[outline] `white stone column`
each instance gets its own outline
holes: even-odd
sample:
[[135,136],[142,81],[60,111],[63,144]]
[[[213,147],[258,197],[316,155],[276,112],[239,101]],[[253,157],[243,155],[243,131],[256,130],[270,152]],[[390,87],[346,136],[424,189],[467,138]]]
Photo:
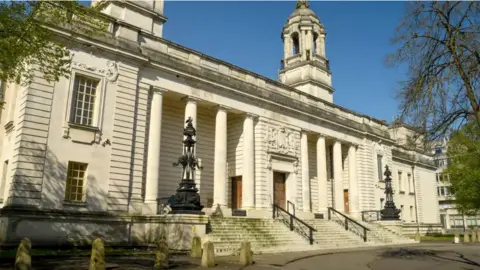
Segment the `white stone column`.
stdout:
[[318,193],[318,212],[321,213],[327,214],[328,202],[328,192],[327,171],[326,148],[325,141],[325,137],[322,135],[320,135],[317,140],[316,148],[317,158],[317,171]]
[[301,157],[302,179],[302,195],[303,207],[303,211],[308,212],[312,211],[311,210],[310,203],[310,183],[309,168],[308,145],[308,140],[307,131],[303,130],[301,132]]
[[357,147],[354,145],[350,145],[348,155],[349,163],[348,161],[349,167],[349,208],[350,212],[354,217],[358,218],[360,217],[359,212],[360,214],[359,205],[359,198],[358,185],[357,172],[356,155]]
[[288,34],[284,34],[286,35],[283,35],[284,41],[284,59],[288,58],[289,57],[291,53],[290,46],[290,36]]
[[319,35],[315,41],[315,45],[316,49],[315,54],[319,56],[323,56],[320,51],[320,41],[321,37]]
[[319,51],[319,55],[323,57],[325,57],[325,34],[321,34],[319,37],[319,47],[318,45]]
[[215,138],[214,161],[214,208],[218,205],[221,207],[227,207],[227,200],[226,195],[227,191],[226,187],[227,175],[227,109],[220,105],[217,108],[215,127]]
[[244,120],[243,131],[243,153],[242,176],[242,209],[253,209],[255,200],[254,171],[255,158],[254,153],[254,115],[247,113]]
[[306,59],[306,55],[305,50],[306,50],[305,45],[305,30],[301,29],[300,30],[299,42],[300,44],[300,52],[302,56],[301,59],[304,60]]
[[[198,142],[198,132],[197,125],[198,127],[197,118],[197,103],[200,99],[193,97],[189,96],[184,99],[186,104],[185,109],[184,123],[183,124],[185,127],[185,121],[190,117],[193,119],[192,124],[195,129],[197,129],[196,132],[195,140]],[[199,172],[197,169],[195,172],[195,181],[197,185],[197,188],[200,189],[199,183],[200,183],[198,178]],[[194,154],[196,155],[197,147],[198,147],[198,143],[195,146],[195,150]],[[201,161],[200,164],[198,165],[201,165]],[[183,174],[182,177],[184,177]]]
[[342,164],[342,158],[341,141],[335,141],[333,147],[333,153],[334,187],[334,207],[337,211],[344,212],[344,207],[343,180],[342,173],[343,175]]
[[165,91],[152,87],[151,90],[153,92],[150,110],[148,146],[146,181],[145,186],[145,206],[142,212],[145,214],[157,214],[157,201],[159,193],[160,163],[160,157],[162,122],[163,92]]
[[194,127],[197,128],[197,103],[199,99],[190,96],[185,98],[186,105],[185,108],[185,118],[184,116],[185,121],[190,117],[192,118]]

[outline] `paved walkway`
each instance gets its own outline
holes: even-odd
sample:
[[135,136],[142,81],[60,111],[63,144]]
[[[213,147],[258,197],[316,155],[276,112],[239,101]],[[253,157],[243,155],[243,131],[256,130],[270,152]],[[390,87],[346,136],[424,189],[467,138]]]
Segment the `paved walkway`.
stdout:
[[[335,270],[402,270],[407,269],[411,270],[430,269],[440,270],[471,269],[480,269],[480,244],[459,244],[455,245],[450,243],[427,243],[415,245],[347,250],[332,250],[255,255],[254,257],[255,265],[244,267],[237,265],[237,257],[216,257],[217,266],[213,269],[232,270],[261,270],[274,269],[297,270],[316,270],[320,269]],[[89,258],[85,257],[65,257],[61,258],[32,258],[33,270],[87,270]],[[107,257],[107,269],[153,270],[153,256],[139,256],[137,257]],[[185,256],[174,256],[172,260],[171,269],[199,269],[200,260],[189,258]],[[0,259],[0,270],[12,269],[12,260],[4,261]]]

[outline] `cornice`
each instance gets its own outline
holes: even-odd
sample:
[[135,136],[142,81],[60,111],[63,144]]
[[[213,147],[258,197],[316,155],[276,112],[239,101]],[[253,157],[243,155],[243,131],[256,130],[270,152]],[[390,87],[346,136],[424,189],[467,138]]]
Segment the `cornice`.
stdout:
[[[134,42],[113,37],[111,34],[107,34],[94,40],[88,37],[75,33],[74,35],[67,30],[49,28],[61,36],[68,38],[80,43],[93,45],[105,51],[139,61],[141,66],[150,66],[176,75],[180,75],[191,80],[203,83],[234,92],[250,99],[256,99],[258,106],[263,107],[258,101],[268,103],[282,110],[287,110],[296,115],[300,114],[310,122],[327,123],[335,127],[365,136],[374,138],[378,138],[391,143],[395,142],[389,138],[383,135],[376,134],[373,130],[377,129],[381,134],[386,132],[382,130],[368,125],[344,118],[336,114],[298,100],[295,100],[265,87],[260,87],[249,82],[238,79],[233,76],[228,76],[201,66],[196,65],[188,61],[182,60],[166,53],[143,47]],[[160,42],[197,54],[208,59],[234,68],[261,79],[276,86],[284,88],[293,92],[299,92],[303,95],[306,95],[301,91],[251,72],[194,51],[158,37],[156,37]],[[328,103],[328,105],[339,109],[370,120],[375,120],[370,117],[362,115],[352,112],[337,105]],[[237,89],[251,89],[254,91],[240,91]],[[316,99],[312,96],[308,95],[309,98]]]

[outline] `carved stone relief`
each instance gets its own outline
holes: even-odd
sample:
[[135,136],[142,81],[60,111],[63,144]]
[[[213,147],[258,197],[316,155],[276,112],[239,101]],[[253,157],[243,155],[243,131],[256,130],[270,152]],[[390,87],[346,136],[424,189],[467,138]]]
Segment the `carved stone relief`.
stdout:
[[96,73],[105,77],[107,81],[112,82],[116,81],[118,77],[119,73],[118,72],[118,65],[116,62],[112,61],[108,61],[106,65],[106,68],[100,68],[83,63],[72,61],[71,64],[72,66],[82,70],[90,71]]
[[284,127],[277,128],[273,127],[268,127],[266,142],[267,144],[267,151],[272,152],[283,154],[295,155],[295,151],[299,149],[299,145],[295,137],[295,131],[289,129]]

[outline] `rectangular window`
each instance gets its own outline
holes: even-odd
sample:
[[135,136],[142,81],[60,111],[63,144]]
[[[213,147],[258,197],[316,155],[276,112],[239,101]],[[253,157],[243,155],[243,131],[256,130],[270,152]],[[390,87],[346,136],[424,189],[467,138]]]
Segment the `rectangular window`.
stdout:
[[75,75],[74,84],[72,104],[71,122],[76,124],[89,126],[93,125],[93,120],[95,107],[97,87],[99,83],[99,80],[97,80],[85,77],[86,76]]
[[381,155],[377,155],[377,159],[378,173],[378,177],[379,181],[383,181],[383,176],[382,161],[382,157]]
[[436,182],[439,182],[440,180],[439,173],[436,173]]
[[441,192],[440,191],[441,187],[437,187],[437,195],[440,196],[441,196]]
[[87,164],[83,163],[73,162],[70,161],[68,164],[68,168],[66,185],[65,196],[65,201],[78,202],[83,202],[85,198],[85,176],[87,168]]
[[2,178],[1,176],[0,183],[0,202],[4,201],[3,200],[3,197],[6,183],[7,179],[8,165],[8,160],[6,160],[3,165]]
[[403,192],[403,188],[402,177],[402,172],[399,171],[398,174],[398,186],[399,192]]
[[404,207],[405,206],[401,205],[401,209],[400,216],[401,220],[404,220]]
[[414,192],[413,189],[413,185],[411,177],[411,174],[407,174],[408,188],[409,186],[409,193],[413,193]]
[[412,222],[415,221],[413,211],[413,206],[410,206],[410,218]]

